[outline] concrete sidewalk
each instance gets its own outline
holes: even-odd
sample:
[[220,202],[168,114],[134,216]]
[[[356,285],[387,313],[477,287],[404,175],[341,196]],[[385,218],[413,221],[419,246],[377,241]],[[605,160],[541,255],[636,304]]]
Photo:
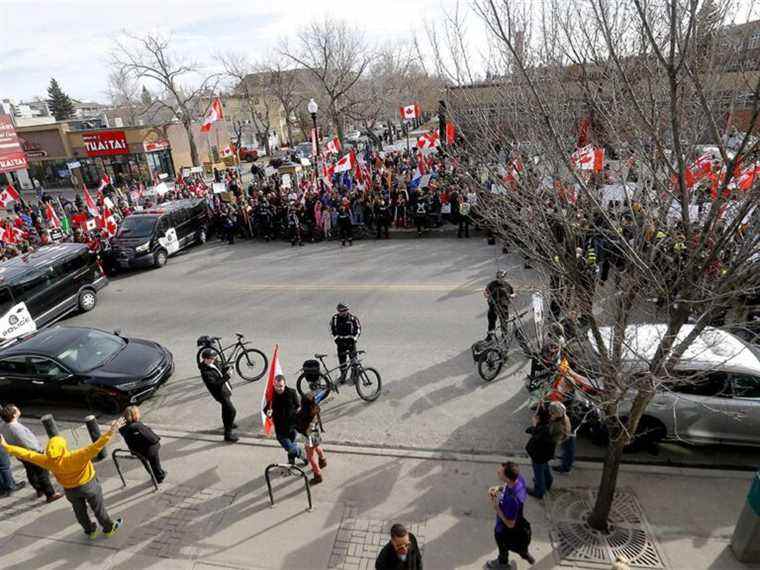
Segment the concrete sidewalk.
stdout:
[[[127,488],[122,488],[110,458],[96,465],[111,515],[125,517],[125,527],[113,538],[86,539],[65,500],[47,506],[27,488],[0,502],[0,569],[12,570],[50,568],[206,568],[370,569],[393,521],[406,523],[418,537],[427,569],[480,568],[496,554],[493,539],[494,513],[486,498],[486,488],[496,483],[495,468],[501,457],[456,455],[327,445],[328,466],[324,471],[325,482],[312,489],[314,509],[309,512],[302,479],[275,473],[272,478],[275,506],[270,507],[264,473],[266,465],[285,460],[284,452],[273,442],[244,438],[236,445],[222,444],[220,433],[185,433],[162,430],[162,458],[169,477],[156,494],[138,462],[126,462]],[[620,496],[615,522],[619,551],[637,559],[638,567],[729,570],[749,567],[736,562],[728,546],[734,525],[744,501],[752,473],[630,466],[621,469]],[[588,551],[567,549],[581,528],[577,523],[592,496],[600,474],[599,465],[581,463],[570,476],[555,477],[555,487],[545,501],[528,500],[525,512],[533,527],[532,551],[538,562],[533,568],[607,568],[589,563]],[[23,473],[14,459],[16,480],[23,480]],[[108,452],[123,446],[117,435]],[[522,472],[530,479],[530,465],[525,465]],[[528,568],[527,563],[518,559],[517,568]]]

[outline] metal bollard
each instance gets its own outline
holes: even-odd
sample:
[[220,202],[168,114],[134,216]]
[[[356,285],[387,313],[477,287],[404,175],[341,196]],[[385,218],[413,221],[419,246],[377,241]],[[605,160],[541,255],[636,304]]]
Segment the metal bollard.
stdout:
[[59,435],[59,430],[54,418],[52,414],[47,414],[41,417],[41,422],[49,438]]
[[760,472],[757,472],[753,478],[747,498],[735,527],[731,542],[731,547],[738,561],[746,563],[760,562]]
[[[92,442],[96,441],[102,436],[101,431],[99,426],[94,415],[89,415],[84,418],[85,423]],[[107,453],[104,447],[93,460],[96,462],[100,461],[106,458]]]

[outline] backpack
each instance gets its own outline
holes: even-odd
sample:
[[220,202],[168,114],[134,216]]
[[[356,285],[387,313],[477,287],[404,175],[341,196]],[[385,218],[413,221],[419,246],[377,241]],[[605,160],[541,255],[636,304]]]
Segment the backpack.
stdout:
[[426,212],[426,210],[424,202],[418,202],[416,211],[417,215],[424,215]]

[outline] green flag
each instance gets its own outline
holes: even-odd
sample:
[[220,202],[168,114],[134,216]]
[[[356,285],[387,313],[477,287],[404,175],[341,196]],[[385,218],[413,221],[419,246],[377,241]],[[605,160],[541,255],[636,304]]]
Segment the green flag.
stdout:
[[71,232],[71,227],[70,222],[68,216],[64,214],[61,221],[61,228],[62,232],[66,234],[70,234]]

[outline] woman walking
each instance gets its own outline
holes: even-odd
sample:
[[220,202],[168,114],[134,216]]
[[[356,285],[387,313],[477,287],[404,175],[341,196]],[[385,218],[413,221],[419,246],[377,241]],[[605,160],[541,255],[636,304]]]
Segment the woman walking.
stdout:
[[321,469],[326,467],[327,463],[324,452],[321,445],[321,435],[324,430],[322,425],[320,413],[320,407],[316,401],[314,393],[310,392],[303,396],[300,409],[297,416],[297,429],[306,439],[304,446],[307,460],[311,466],[314,476],[310,482],[313,486],[322,482]]

